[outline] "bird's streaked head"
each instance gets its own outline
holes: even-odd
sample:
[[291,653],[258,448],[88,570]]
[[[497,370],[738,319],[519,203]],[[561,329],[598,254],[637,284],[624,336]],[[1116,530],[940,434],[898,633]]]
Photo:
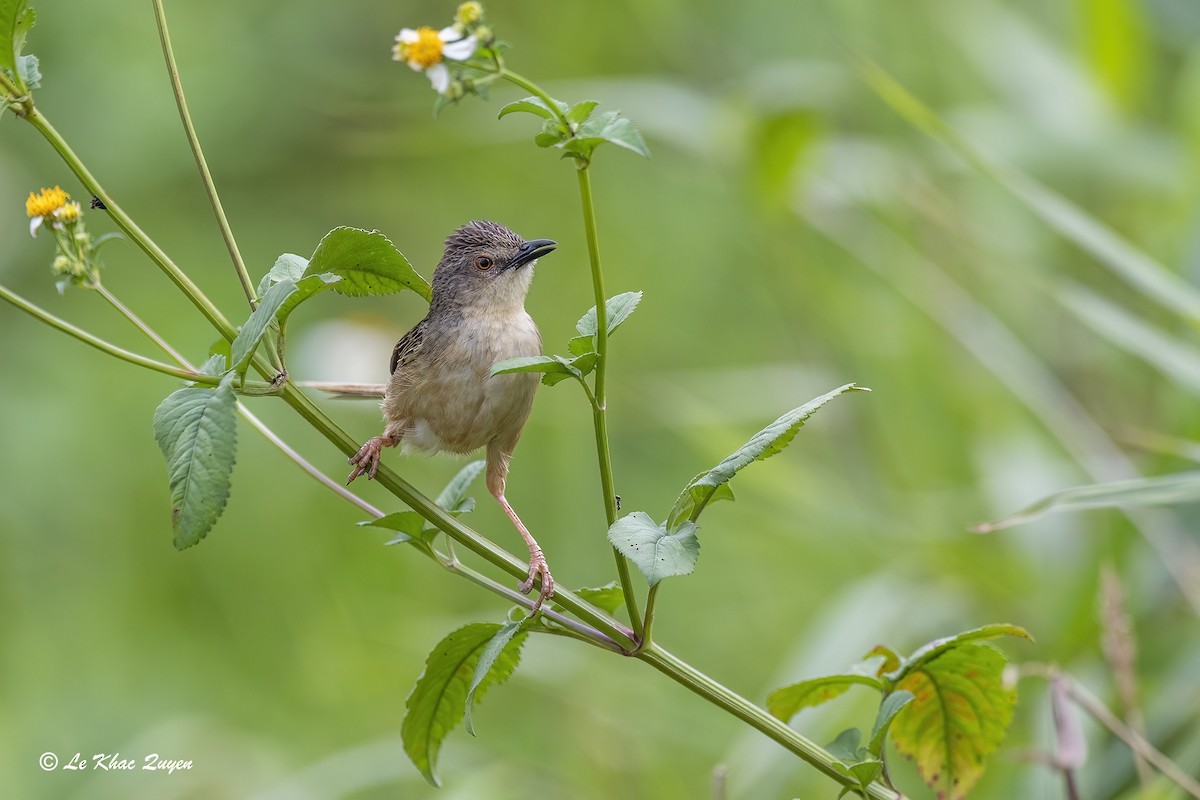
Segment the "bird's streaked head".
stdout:
[[526,240],[504,226],[494,222],[477,220],[460,227],[446,239],[444,255],[434,271],[432,283],[433,296],[432,308],[447,309],[469,306],[493,306],[499,309],[512,307],[522,308],[537,259],[555,249],[557,243],[548,239]]

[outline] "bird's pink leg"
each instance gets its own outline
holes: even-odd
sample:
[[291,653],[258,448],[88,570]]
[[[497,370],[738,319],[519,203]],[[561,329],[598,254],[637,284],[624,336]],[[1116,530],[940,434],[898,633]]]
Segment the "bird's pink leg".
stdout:
[[529,569],[529,578],[518,586],[519,590],[526,594],[530,593],[536,580],[540,585],[539,595],[532,608],[532,612],[536,613],[543,603],[554,594],[554,581],[543,553],[540,547],[501,492],[496,494],[496,498],[524,540],[530,552]]

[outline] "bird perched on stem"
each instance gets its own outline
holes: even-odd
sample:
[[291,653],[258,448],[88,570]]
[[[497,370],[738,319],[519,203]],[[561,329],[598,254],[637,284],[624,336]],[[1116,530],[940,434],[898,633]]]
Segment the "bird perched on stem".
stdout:
[[555,249],[556,242],[546,239],[526,240],[500,224],[475,220],[453,232],[446,240],[444,253],[432,276],[432,300],[427,316],[397,342],[390,361],[391,376],[381,405],[386,424],[383,434],[370,439],[348,462],[354,466],[347,483],[365,473],[369,479],[376,475],[382,449],[402,443],[408,448],[431,453],[443,451],[464,454],[486,446],[486,481],[488,489],[510,518],[530,550],[529,578],[518,587],[528,594],[536,582],[541,585],[534,611],[554,592],[554,583],[542,550],[504,496],[509,462],[529,414],[539,377],[533,373],[490,375],[493,363],[507,358],[541,355],[541,334],[523,306],[537,259]]

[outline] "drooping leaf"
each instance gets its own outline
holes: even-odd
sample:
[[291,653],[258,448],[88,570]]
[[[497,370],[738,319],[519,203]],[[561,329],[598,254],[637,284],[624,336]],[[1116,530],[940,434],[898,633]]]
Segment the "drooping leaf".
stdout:
[[271,286],[284,280],[290,280],[297,282],[302,278],[308,266],[308,260],[298,255],[289,253],[283,253],[278,257],[270,270],[264,275],[255,292],[260,299],[264,296]]
[[[406,701],[406,713],[401,730],[405,752],[425,778],[435,786],[441,785],[436,773],[436,762],[444,739],[463,717],[470,683],[485,648],[502,627],[497,623],[474,623],[456,630],[443,639],[428,656],[424,670]],[[492,669],[475,690],[475,700],[480,701],[487,689],[507,678],[516,665],[516,652],[504,667]]]
[[213,526],[221,514],[228,499],[236,451],[236,399],[233,389],[235,374],[229,373],[216,388],[191,387],[178,390],[163,400],[155,411],[153,422],[155,438],[166,459],[172,506],[172,524],[175,548],[182,550],[199,542]]
[[711,469],[697,475],[685,486],[668,516],[667,529],[673,532],[688,521],[694,522],[713,498],[714,492],[748,465],[767,458],[783,450],[791,441],[808,418],[830,400],[844,393],[870,390],[853,384],[848,384],[823,395],[800,407],[786,413],[750,438],[747,443]]
[[1000,744],[1007,732],[1016,702],[1016,692],[1004,686],[1001,678],[1006,659],[1002,653],[989,644],[967,642],[923,661],[897,684],[897,691],[909,691],[914,697],[894,718],[891,725],[891,738],[898,751],[914,761],[923,779],[942,799],[957,800],[964,798],[983,773],[987,758]]
[[260,342],[286,300],[297,291],[297,285],[288,278],[272,286],[241,328],[231,347],[231,369],[240,374],[245,372]]
[[1074,487],[1048,496],[1001,520],[977,524],[970,529],[976,533],[987,533],[1033,521],[1051,514],[1103,508],[1125,508],[1158,505],[1174,505],[1200,501],[1200,471],[1191,471],[1169,475]]
[[628,558],[642,571],[650,585],[654,585],[664,578],[692,573],[699,556],[700,544],[695,534],[696,525],[688,523],[672,534],[661,526],[655,524],[650,517],[643,512],[632,512],[619,520],[610,527],[608,534],[609,541],[616,549]]
[[[521,100],[509,103],[502,107],[498,113],[498,120],[510,114],[520,112],[529,113],[547,120],[554,119],[555,115],[551,109],[542,99],[535,96],[531,96]],[[565,115],[571,110],[565,102],[554,100],[561,112]]]
[[[640,290],[620,294],[607,299],[605,303],[606,309],[607,332],[610,336],[632,313],[641,301],[643,294]],[[594,306],[580,318],[575,326],[581,337],[592,337],[598,332],[596,307]]]
[[445,487],[436,499],[437,505],[451,513],[457,512],[464,513],[473,507],[473,499],[465,495],[471,484],[483,471],[486,465],[485,460],[476,460],[464,466]]
[[414,270],[409,262],[388,238],[378,231],[369,231],[348,227],[340,227],[332,230],[323,238],[314,252],[302,276],[332,273],[343,279],[335,285],[335,291],[350,296],[385,295],[409,288],[428,301],[431,297],[431,288],[428,282]]
[[816,706],[841,695],[854,685],[866,685],[882,692],[884,685],[877,679],[866,675],[854,673],[842,673],[801,681],[775,690],[767,697],[767,710],[774,716],[786,722],[803,709]]
[[477,692],[482,699],[480,691],[484,681],[490,679],[492,684],[503,682],[514,672],[520,660],[520,649],[527,634],[523,631],[529,618],[508,622],[502,625],[483,649],[475,666],[465,703],[465,728],[471,735],[475,735],[472,716],[472,710],[475,703]]
[[916,698],[911,692],[900,690],[889,693],[883,700],[876,717],[868,747],[869,752],[878,757],[881,756],[883,748],[889,729],[897,714]]

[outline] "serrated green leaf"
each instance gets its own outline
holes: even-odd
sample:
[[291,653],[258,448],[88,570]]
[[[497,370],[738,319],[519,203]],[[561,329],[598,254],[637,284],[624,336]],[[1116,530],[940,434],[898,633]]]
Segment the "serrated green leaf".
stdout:
[[385,295],[409,288],[428,301],[431,297],[431,285],[414,270],[409,262],[388,238],[378,231],[369,231],[348,227],[339,227],[329,232],[322,240],[314,252],[302,277],[324,273],[332,273],[343,278],[335,287],[335,291],[350,296]]
[[775,690],[767,697],[767,710],[774,716],[783,721],[787,722],[801,710],[822,704],[843,694],[853,685],[865,685],[883,691],[883,686],[879,680],[867,675],[851,673],[824,676],[799,682]]
[[296,291],[288,296],[275,315],[275,320],[281,329],[285,328],[290,314],[303,302],[331,287],[335,287],[342,280],[341,276],[330,273],[324,273],[305,277],[295,283]]
[[[401,730],[405,752],[425,778],[435,786],[441,785],[436,773],[437,757],[444,739],[463,717],[470,681],[484,649],[502,626],[491,623],[474,623],[454,631],[442,640],[428,656],[424,670],[406,701],[406,713]],[[517,664],[514,656],[507,672],[491,671],[476,688],[475,697],[479,701],[489,687],[503,681]]]
[[255,292],[260,299],[264,296],[271,286],[284,280],[290,280],[297,282],[303,277],[309,263],[308,259],[292,253],[283,253],[278,257],[270,270],[264,275]]
[[542,384],[548,386],[553,386],[573,376],[569,373],[548,372],[542,376],[541,381]]
[[534,138],[534,142],[538,147],[546,148],[554,146],[561,143],[569,136],[569,132],[559,123],[555,120],[547,120],[542,129]]
[[504,682],[515,670],[520,660],[520,650],[526,635],[523,630],[528,618],[503,624],[483,649],[474,670],[465,703],[465,728],[471,735],[475,735],[472,716],[477,694],[484,681],[490,677],[493,683]]
[[516,357],[507,359],[492,364],[491,373],[492,377],[496,375],[524,372],[560,372],[570,374],[569,369],[565,363],[551,356]]
[[[509,103],[502,107],[498,113],[498,120],[510,114],[520,112],[529,113],[547,120],[555,119],[555,115],[551,109],[542,99],[535,96]],[[565,116],[570,110],[565,102],[554,100],[559,109]]]
[[949,637],[936,639],[923,645],[902,661],[898,669],[886,676],[890,679],[898,681],[914,670],[922,667],[925,663],[938,657],[944,653],[966,643],[1008,636],[1033,640],[1032,634],[1020,626],[1004,623],[984,625]]
[[756,461],[760,461],[782,451],[791,441],[809,417],[833,398],[845,393],[869,390],[854,384],[847,384],[786,413],[750,438],[747,443],[711,469],[696,476],[685,486],[668,516],[667,529],[673,532],[688,521],[694,522],[710,502],[717,488],[730,480],[740,471]]
[[[632,313],[641,301],[643,294],[640,290],[620,294],[607,299],[605,303],[607,332],[610,336]],[[576,324],[576,329],[582,337],[591,337],[598,333],[596,306],[592,306]]]
[[568,366],[577,371],[579,377],[585,376],[591,373],[598,361],[599,355],[594,352],[587,352],[572,359],[568,362]]
[[233,389],[235,374],[229,373],[216,388],[191,387],[178,390],[163,400],[156,409],[153,420],[155,438],[166,459],[172,506],[172,524],[175,548],[182,550],[199,542],[216,523],[228,500],[236,451],[236,399]]
[[593,335],[582,335],[571,338],[568,342],[568,350],[572,355],[576,356],[595,351],[595,341]]
[[239,374],[243,374],[247,368],[257,347],[279,311],[290,296],[297,292],[297,285],[289,278],[272,286],[241,328],[231,347],[230,363],[233,370]]
[[608,534],[609,541],[616,549],[632,561],[644,574],[651,587],[664,578],[689,574],[693,571],[699,556],[700,544],[695,534],[696,526],[690,523],[673,533],[669,533],[643,512],[633,512],[619,520],[610,527]]
[[876,717],[867,750],[877,757],[881,756],[884,744],[890,726],[897,714],[915,698],[911,692],[900,690],[889,693],[883,700]]
[[581,101],[570,108],[566,115],[567,119],[572,123],[577,125],[587,120],[591,113],[597,106],[599,102],[593,101]]
[[984,771],[987,756],[994,751],[1005,737],[1016,702],[1016,691],[1004,688],[1001,678],[1006,659],[1000,651],[988,644],[967,642],[922,661],[920,667],[908,673],[897,685],[897,689],[912,693],[914,698],[894,719],[891,726],[891,738],[898,751],[914,760],[923,779],[942,799],[959,800],[965,797]]
[[476,460],[465,465],[448,483],[435,500],[436,504],[450,513],[468,511],[465,507],[472,498],[467,497],[466,493],[472,483],[483,471],[486,465],[485,460]]
[[1200,471],[1189,471],[1170,475],[1075,487],[1050,495],[1019,511],[998,521],[977,524],[970,529],[976,533],[988,533],[1033,521],[1051,514],[1103,508],[1122,508],[1180,504],[1200,501]]

